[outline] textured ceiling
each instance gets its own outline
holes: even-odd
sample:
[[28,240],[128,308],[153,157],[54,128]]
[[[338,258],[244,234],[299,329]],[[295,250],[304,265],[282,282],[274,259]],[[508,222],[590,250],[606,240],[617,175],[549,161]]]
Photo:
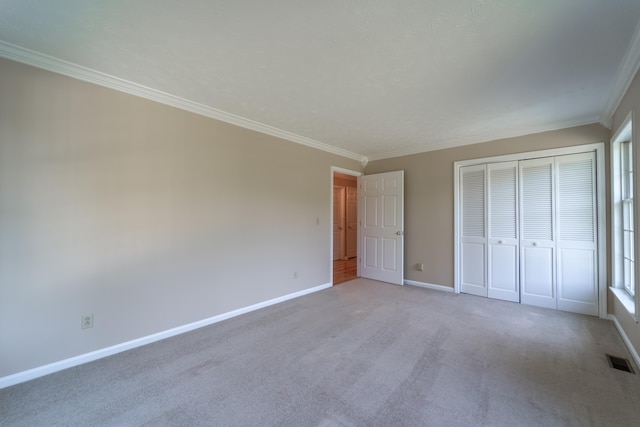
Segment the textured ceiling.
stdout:
[[640,0],[433,0],[415,1],[315,0],[246,1],[177,0],[0,0],[0,39],[5,45],[41,54],[127,81],[289,134],[371,158],[380,158],[595,122],[607,123],[612,112],[611,99],[640,20]]

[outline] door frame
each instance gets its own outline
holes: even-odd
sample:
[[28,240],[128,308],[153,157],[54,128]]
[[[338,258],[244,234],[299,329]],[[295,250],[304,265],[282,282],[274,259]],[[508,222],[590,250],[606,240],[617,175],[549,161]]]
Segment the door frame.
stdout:
[[546,157],[550,157],[587,152],[595,152],[596,160],[596,190],[598,241],[597,247],[598,255],[598,317],[607,319],[607,282],[606,243],[607,209],[605,171],[605,142],[597,143],[587,144],[558,148],[509,154],[454,162],[453,172],[454,176],[454,293],[460,293],[461,282],[461,267],[459,247],[461,214],[460,210],[459,177],[461,167],[479,164],[522,160]]
[[[333,223],[334,219],[333,214],[334,210],[333,201],[334,196],[333,191],[334,186],[333,181],[335,172],[358,177],[364,175],[364,173],[335,166],[330,166],[330,178],[329,182],[330,192],[329,221],[329,230],[330,240],[329,244],[330,262],[329,266],[330,276],[330,282],[333,287],[334,285],[333,256]],[[360,246],[359,242],[360,236],[360,229],[358,226],[357,235],[357,275],[360,276]],[[358,205],[358,213],[360,208]]]

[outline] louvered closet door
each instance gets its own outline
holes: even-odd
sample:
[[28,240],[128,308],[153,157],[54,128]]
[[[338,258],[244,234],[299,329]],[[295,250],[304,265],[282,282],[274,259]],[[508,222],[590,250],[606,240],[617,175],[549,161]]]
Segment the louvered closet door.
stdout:
[[556,173],[557,205],[556,213],[557,233],[556,245],[557,255],[557,309],[591,315],[598,315],[597,270],[596,212],[595,189],[595,153],[583,153],[575,155],[558,156],[555,160]]
[[554,158],[543,158],[520,161],[520,235],[521,303],[549,308],[556,308],[555,283],[555,238],[554,215]]
[[508,162],[487,165],[488,184],[488,275],[488,297],[498,299],[516,302],[520,302],[519,285],[518,222],[517,184],[518,172],[518,162]]
[[460,172],[461,193],[460,198],[462,216],[461,220],[461,240],[460,244],[461,270],[461,292],[487,297],[486,274],[486,233],[485,204],[486,198],[485,189],[486,165],[473,166],[461,167]]

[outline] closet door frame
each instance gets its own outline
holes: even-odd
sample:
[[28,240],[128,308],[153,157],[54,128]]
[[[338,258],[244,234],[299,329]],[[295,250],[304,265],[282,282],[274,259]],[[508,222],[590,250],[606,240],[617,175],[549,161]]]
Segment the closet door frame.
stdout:
[[600,318],[607,318],[607,291],[606,236],[607,215],[606,204],[605,161],[605,142],[574,146],[488,157],[454,162],[453,172],[454,184],[454,293],[461,293],[461,270],[462,266],[460,255],[461,221],[462,217],[460,209],[460,168],[466,166],[531,159],[589,152],[595,152],[596,175],[597,243],[598,287],[598,314]]

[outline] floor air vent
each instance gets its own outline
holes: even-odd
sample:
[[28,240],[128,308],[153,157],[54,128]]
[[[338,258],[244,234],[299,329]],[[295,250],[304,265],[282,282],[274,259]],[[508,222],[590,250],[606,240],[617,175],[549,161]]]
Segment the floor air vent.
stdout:
[[614,356],[607,354],[607,359],[611,368],[635,374],[629,360]]

